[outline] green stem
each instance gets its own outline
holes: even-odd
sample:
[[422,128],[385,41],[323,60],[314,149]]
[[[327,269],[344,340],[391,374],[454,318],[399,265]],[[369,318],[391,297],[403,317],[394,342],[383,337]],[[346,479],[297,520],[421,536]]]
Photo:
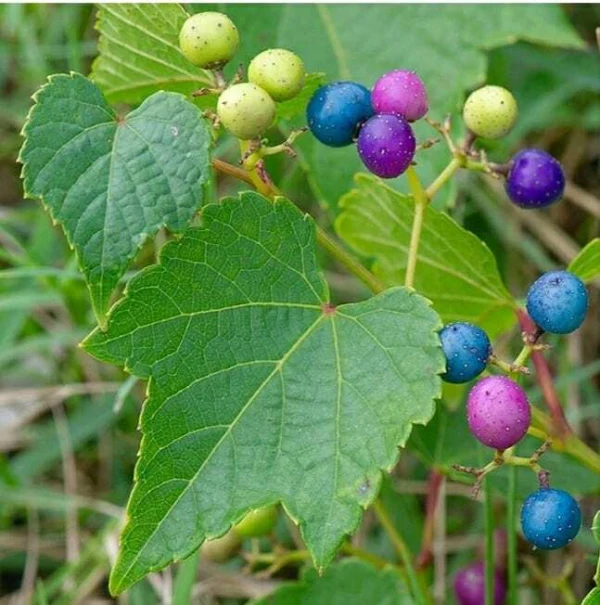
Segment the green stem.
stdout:
[[517,605],[517,542],[515,521],[516,517],[516,482],[517,472],[516,467],[511,466],[509,470],[509,481],[507,511],[507,527],[508,571],[508,598],[507,605]]
[[384,506],[380,498],[373,504],[373,509],[381,525],[386,532],[400,559],[403,564],[407,574],[410,587],[414,597],[419,605],[424,605],[431,602],[419,581],[412,563],[412,559],[410,551],[401,536],[397,531]]
[[420,240],[423,224],[424,215],[429,199],[426,192],[423,187],[418,176],[413,168],[409,167],[406,173],[411,191],[415,201],[415,211],[411,233],[411,237],[408,254],[405,278],[405,286],[409,288],[413,288]]
[[426,191],[427,198],[431,200],[438,192],[453,176],[465,163],[465,159],[460,156],[455,156],[446,167],[431,184]]
[[493,503],[491,485],[488,477],[485,480],[485,605],[494,605],[494,518]]
[[185,605],[192,602],[192,592],[198,571],[199,557],[199,548],[189,557],[181,562],[178,569],[175,581],[173,596],[173,605]]

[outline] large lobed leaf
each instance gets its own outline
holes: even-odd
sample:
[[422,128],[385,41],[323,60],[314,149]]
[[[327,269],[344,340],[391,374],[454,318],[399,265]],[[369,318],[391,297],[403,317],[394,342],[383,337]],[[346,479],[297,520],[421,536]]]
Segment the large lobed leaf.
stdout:
[[19,159],[23,164],[24,191],[27,196],[42,199],[56,223],[60,224],[76,253],[90,290],[94,310],[102,324],[112,292],[142,243],[162,226],[175,231],[184,229],[203,201],[204,187],[210,176],[210,130],[197,108],[177,93],[158,92],[147,99],[140,107],[123,118],[117,116],[95,85],[80,74],[50,76],[48,83],[35,94],[35,102],[23,130],[25,139]]
[[571,262],[569,265],[568,270],[576,275],[585,282],[588,283],[594,280],[600,276],[600,238],[595,238],[587,244]]
[[330,568],[323,576],[319,577],[316,571],[311,569],[305,572],[300,582],[283,586],[267,597],[253,603],[256,605],[364,605],[370,603],[381,605],[412,605],[414,602],[405,584],[396,570],[391,567],[380,571],[366,563],[353,559],[346,559]]
[[[434,303],[435,308],[445,321],[469,321],[487,330],[492,337],[514,324],[514,303],[501,280],[494,256],[486,245],[473,234],[464,229],[446,214],[429,207],[425,213],[416,271],[415,288]],[[397,192],[375,177],[360,174],[355,177],[356,188],[340,199],[341,212],[336,222],[336,228],[340,236],[362,255],[375,259],[374,270],[388,285],[403,284],[411,235],[415,204],[413,198]]]
[[315,256],[315,229],[313,221],[283,199],[274,204],[254,193],[245,193],[203,209],[204,228],[189,229],[180,241],[165,246],[159,264],[130,281],[126,298],[112,310],[106,333],[96,329],[84,343],[84,348],[101,359],[124,365],[134,374],[151,379],[141,419],[143,438],[120,554],[111,578],[111,591],[119,593],[147,573],[190,554],[205,539],[220,536],[249,510],[280,500],[298,525],[318,568],[330,562],[345,535],[357,528],[362,510],[377,494],[381,469],[390,469],[398,458],[398,447],[406,442],[413,423],[425,423],[432,417],[444,364],[437,334],[441,322],[426,300],[409,289],[394,288],[364,302],[333,307]]

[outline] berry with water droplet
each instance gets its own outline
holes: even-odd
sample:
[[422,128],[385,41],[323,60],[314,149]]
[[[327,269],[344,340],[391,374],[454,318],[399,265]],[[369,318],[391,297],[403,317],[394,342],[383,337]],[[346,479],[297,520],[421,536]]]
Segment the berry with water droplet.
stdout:
[[505,186],[508,197],[516,205],[526,209],[547,207],[562,198],[565,185],[565,176],[560,162],[543,150],[535,149],[525,149],[516,154],[512,159]]
[[341,147],[351,144],[357,136],[360,126],[374,114],[371,102],[371,95],[368,89],[358,83],[345,81],[331,83],[321,87],[314,93],[307,107],[307,120],[310,130],[318,140],[326,145],[334,147]]
[[497,139],[503,137],[511,130],[515,123],[518,115],[518,109],[516,101],[512,94],[507,90],[498,86],[487,85],[475,91],[468,97],[463,109],[463,118],[467,127],[473,134],[486,139]]
[[[454,584],[454,592],[459,605],[484,605],[485,601],[485,566],[483,562],[475,562],[459,571],[455,577]],[[506,594],[506,585],[502,575],[498,570],[494,570],[494,605],[503,605]]]
[[579,327],[585,319],[588,307],[588,293],[584,283],[572,273],[564,271],[553,271],[545,273],[530,286],[527,296],[526,305],[528,313],[537,326],[546,332],[558,334],[564,334],[571,333]]
[[179,42],[182,54],[193,64],[206,69],[217,69],[229,62],[236,52],[239,42],[238,30],[232,21],[222,13],[209,11],[196,14],[189,17],[184,23],[180,31]]
[[385,74],[379,78],[373,87],[371,94],[373,109],[378,114],[391,114],[403,117],[410,122],[416,121],[424,116],[428,110],[428,99],[425,87],[421,79],[414,71],[404,70],[395,70]]
[[404,173],[411,163],[416,149],[416,141],[410,124],[402,117],[391,115],[375,115],[362,125],[358,138],[357,146],[360,157],[364,165],[373,173],[382,178],[394,178]]
[[446,325],[439,333],[444,354],[446,358],[446,373],[442,375],[442,379],[451,383],[462,383],[467,382],[478,376],[485,368],[491,353],[491,343],[486,333],[480,328],[472,324],[464,322],[456,322]]
[[303,89],[305,77],[305,68],[301,59],[293,52],[283,49],[269,49],[258,54],[251,62],[248,69],[248,80],[264,89],[275,101],[280,102],[294,98]]
[[528,496],[523,505],[521,512],[521,526],[526,539],[539,549],[550,550],[560,548],[570,543],[578,533],[581,525],[581,513],[579,505],[573,497],[565,491],[559,489],[541,488]]
[[491,448],[504,450],[516,444],[526,433],[531,423],[531,408],[525,393],[521,387],[509,378],[502,376],[489,376],[478,381],[470,391],[467,403],[467,418],[469,427],[473,435],[482,443]]
[[261,88],[251,83],[240,83],[226,89],[219,97],[217,108],[217,114],[222,123],[233,135],[242,140],[248,140],[260,137],[271,125],[275,117],[276,107],[271,97]]

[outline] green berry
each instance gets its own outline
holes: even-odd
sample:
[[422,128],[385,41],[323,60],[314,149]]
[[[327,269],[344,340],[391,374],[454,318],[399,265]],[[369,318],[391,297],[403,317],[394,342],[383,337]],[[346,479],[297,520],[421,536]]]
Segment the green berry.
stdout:
[[201,547],[200,552],[203,559],[217,563],[221,563],[230,559],[239,548],[241,544],[241,539],[235,531],[231,530],[225,534],[218,538],[204,542]]
[[305,70],[302,60],[293,52],[283,49],[269,49],[256,56],[251,62],[248,69],[248,80],[264,89],[276,102],[285,101],[297,96],[304,86]]
[[251,538],[263,536],[271,532],[275,525],[277,518],[277,510],[275,506],[269,506],[248,513],[244,519],[237,524],[234,529],[238,536],[245,538]]
[[216,69],[221,67],[231,60],[237,49],[239,42],[238,30],[231,20],[224,14],[216,12],[202,12],[189,17],[182,26],[179,37],[180,48],[184,56],[192,63],[202,68],[209,69]]
[[518,115],[518,107],[515,99],[509,91],[499,86],[488,85],[476,90],[468,97],[463,110],[463,118],[468,129],[477,136],[487,139],[497,139],[503,137],[511,130],[515,123]]
[[271,126],[275,117],[276,106],[273,100],[262,88],[251,83],[241,83],[226,89],[219,97],[217,108],[217,115],[224,126],[238,139],[247,140],[258,138]]

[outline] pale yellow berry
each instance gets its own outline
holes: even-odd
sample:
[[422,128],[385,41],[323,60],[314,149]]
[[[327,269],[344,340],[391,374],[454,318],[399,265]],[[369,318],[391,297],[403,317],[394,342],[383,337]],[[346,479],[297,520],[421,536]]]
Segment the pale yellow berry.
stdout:
[[247,140],[258,138],[271,126],[274,120],[276,109],[275,102],[262,88],[251,83],[242,83],[229,87],[220,95],[217,106],[217,114],[222,124],[238,139]]
[[517,103],[513,95],[507,90],[498,86],[489,85],[476,90],[468,97],[463,110],[463,118],[468,129],[477,136],[487,139],[497,139],[503,137],[511,130],[515,123],[518,115]]
[[269,49],[259,54],[251,61],[248,71],[248,80],[264,89],[275,101],[284,101],[296,97],[304,86],[305,74],[305,68],[301,59],[293,52],[283,49]]

